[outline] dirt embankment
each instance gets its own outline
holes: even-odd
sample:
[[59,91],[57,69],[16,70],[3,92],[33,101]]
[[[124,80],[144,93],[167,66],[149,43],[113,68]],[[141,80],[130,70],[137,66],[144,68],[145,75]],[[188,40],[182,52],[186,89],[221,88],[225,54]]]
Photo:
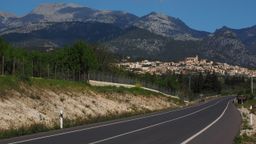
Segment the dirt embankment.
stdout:
[[134,94],[130,93],[119,93],[115,92],[111,93],[97,92],[93,90],[89,89],[84,89],[60,88],[52,87],[44,88],[40,86],[30,85],[26,84],[22,84],[18,89],[13,89],[7,90],[0,95],[0,129],[4,130],[12,128],[19,128],[19,127],[37,123],[43,123],[51,127],[54,123],[58,122],[58,118],[60,110],[64,110],[64,118],[72,119],[81,118],[87,118],[89,119],[98,116],[104,116],[114,114],[118,115],[119,114],[131,112],[150,111],[158,110],[177,106],[168,98],[159,94],[158,96],[152,95],[148,96]]

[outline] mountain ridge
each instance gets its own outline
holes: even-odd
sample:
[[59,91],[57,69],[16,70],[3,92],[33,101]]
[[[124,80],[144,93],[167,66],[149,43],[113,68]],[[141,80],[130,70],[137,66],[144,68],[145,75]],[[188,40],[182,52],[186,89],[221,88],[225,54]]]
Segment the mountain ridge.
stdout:
[[[182,37],[185,37],[185,40],[195,40],[199,39],[209,34],[208,32],[199,31],[193,29],[189,27],[182,21],[178,18],[176,18],[159,13],[155,12],[151,12],[151,13],[142,17],[136,22],[132,25],[143,29],[145,29],[151,32],[167,37],[171,37],[178,40],[182,40]],[[196,36],[195,34],[197,33],[198,35]],[[202,33],[200,34],[199,34],[200,32]]]
[[26,15],[21,17],[7,17],[0,18],[0,36],[4,38],[9,42],[18,47],[35,48],[40,44],[40,49],[44,50],[58,48],[71,43],[77,40],[82,40],[94,43],[101,43],[114,53],[125,56],[130,56],[136,58],[141,58],[167,60],[177,60],[185,57],[199,55],[204,58],[210,59],[237,65],[256,67],[256,25],[247,28],[237,29],[233,29],[226,26],[218,29],[212,33],[202,31],[191,28],[184,22],[178,18],[173,17],[156,12],[152,12],[147,15],[140,17],[130,13],[121,11],[98,10],[87,7],[74,4],[56,3],[58,4],[47,4],[39,6]]

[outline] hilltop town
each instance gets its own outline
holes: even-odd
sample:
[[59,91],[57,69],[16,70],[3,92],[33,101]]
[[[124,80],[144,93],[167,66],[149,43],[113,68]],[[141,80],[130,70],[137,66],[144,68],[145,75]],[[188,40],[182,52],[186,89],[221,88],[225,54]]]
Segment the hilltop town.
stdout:
[[161,75],[167,73],[183,74],[194,73],[204,73],[208,72],[212,73],[214,72],[221,75],[232,75],[230,76],[239,75],[251,77],[256,77],[256,71],[254,70],[250,70],[250,69],[238,66],[233,66],[226,63],[214,62],[209,60],[198,58],[200,57],[196,56],[194,57],[189,57],[182,61],[176,62],[169,62],[153,61],[143,60],[139,62],[130,62],[126,59],[122,62],[117,64],[118,66],[130,71],[141,74],[146,73]]

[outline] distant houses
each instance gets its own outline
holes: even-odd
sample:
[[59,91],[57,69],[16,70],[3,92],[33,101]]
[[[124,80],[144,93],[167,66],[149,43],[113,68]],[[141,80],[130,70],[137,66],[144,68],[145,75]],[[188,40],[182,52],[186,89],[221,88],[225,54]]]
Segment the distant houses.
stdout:
[[130,60],[124,60],[120,63],[117,64],[118,66],[137,73],[147,73],[156,74],[160,75],[165,73],[170,72],[178,74],[184,73],[199,72],[206,73],[204,72],[216,73],[222,75],[241,75],[251,77],[256,77],[256,71],[241,67],[237,66],[233,66],[226,63],[221,63],[199,58],[200,57],[197,56],[193,57],[188,57],[184,60],[179,62],[168,62],[152,61],[144,60],[136,62],[127,62]]

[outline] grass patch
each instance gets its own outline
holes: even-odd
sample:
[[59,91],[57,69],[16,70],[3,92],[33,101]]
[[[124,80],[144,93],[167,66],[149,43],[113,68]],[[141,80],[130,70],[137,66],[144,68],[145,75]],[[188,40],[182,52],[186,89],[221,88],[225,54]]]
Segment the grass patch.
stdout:
[[46,88],[60,88],[76,90],[90,90],[101,93],[119,93],[126,94],[124,93],[136,95],[153,96],[153,95],[158,96],[163,96],[163,94],[143,89],[142,88],[138,86],[131,88],[111,86],[92,86],[88,84],[85,82],[81,82],[62,80],[47,79],[39,78],[30,78],[22,76],[16,76],[18,77],[12,76],[0,76],[0,90],[13,89],[20,87],[19,86],[19,82],[22,82],[27,84],[41,87]]
[[33,124],[27,127],[24,126],[17,129],[13,128],[12,128],[8,130],[1,130],[0,133],[0,137],[1,139],[5,138],[9,138],[13,137],[26,135],[35,133],[48,131],[53,129],[55,128],[49,128],[47,127],[43,124]]
[[79,82],[63,80],[46,79],[40,78],[32,78],[31,80],[31,84],[33,85],[42,87],[47,88],[63,88],[67,89],[66,88],[70,89],[79,90],[84,89],[89,86],[87,83],[83,82]]
[[79,90],[90,90],[101,93],[116,93],[127,94],[140,95],[149,96],[153,95],[158,96],[163,95],[159,93],[146,90],[143,89],[139,87],[128,88],[124,87],[108,86],[92,86],[84,82],[79,82],[63,80],[57,80],[38,78],[32,78],[31,80],[31,84],[37,86],[48,88],[61,88]]
[[[243,105],[239,104],[239,106],[237,103],[237,106],[241,108],[242,106],[250,110],[251,109],[249,109],[251,105],[256,105],[256,99],[250,99],[252,100],[247,100],[246,103],[245,101]],[[253,109],[251,112],[255,114],[256,114],[256,109]]]
[[235,136],[234,143],[237,144],[255,144],[256,142],[256,135],[252,136],[249,136],[245,134],[244,135],[240,135],[236,137]]
[[[12,89],[18,89],[19,87],[19,83],[21,82],[29,85],[36,86],[41,87],[39,88],[58,89],[69,89],[79,91],[89,90],[100,93],[109,93],[128,94],[146,96],[164,96],[163,94],[146,90],[142,88],[138,85],[134,87],[131,88],[111,86],[92,86],[88,84],[85,82],[80,82],[64,80],[45,79],[43,78],[31,78],[23,76],[0,76],[0,92],[4,92],[5,90]],[[184,101],[180,99],[169,97],[168,100],[179,105],[183,105]],[[36,99],[38,97],[32,97]]]
[[3,90],[15,88],[18,86],[18,82],[17,84],[18,81],[16,77],[10,76],[0,76],[0,90]]
[[81,125],[97,123],[107,121],[118,119],[127,118],[133,116],[149,113],[154,111],[144,110],[142,111],[126,112],[125,113],[117,114],[111,113],[107,115],[93,117],[85,118],[81,117],[71,120],[73,119],[64,119],[64,128],[67,128]]
[[31,84],[37,86],[48,88],[64,88],[82,90],[88,89],[96,92],[103,93],[120,93],[125,94],[125,93],[137,95],[143,95],[147,96],[154,95],[162,95],[162,94],[145,90],[139,87],[127,88],[123,87],[107,86],[91,86],[88,84],[84,82],[80,82],[61,80],[57,80],[38,78],[32,78],[31,80]]
[[[111,93],[128,94],[146,96],[164,96],[163,94],[146,90],[137,85],[137,86],[131,88],[111,86],[92,86],[88,84],[85,82],[81,82],[62,80],[47,79],[39,78],[31,78],[23,76],[0,76],[0,94],[6,91],[7,90],[14,89],[18,89],[21,82],[30,85],[37,86],[42,88],[46,88],[53,89],[51,88],[64,89],[69,89],[81,91],[86,90],[91,90],[100,93]],[[185,102],[180,99],[173,98],[169,97],[169,101],[178,104],[185,104],[183,103]]]
[[[51,88],[60,88],[76,90],[91,90],[95,92],[102,93],[110,93],[129,94],[135,95],[150,96],[164,96],[163,94],[146,90],[138,86],[132,87],[133,88],[128,88],[120,86],[121,87],[111,86],[92,86],[84,82],[80,82],[61,80],[44,79],[40,78],[32,78],[31,80],[31,84],[34,85],[42,87]],[[181,104],[181,105],[185,104],[183,100],[169,97],[168,100],[179,105]]]
[[248,108],[252,105],[256,105],[256,99],[251,99],[253,100],[248,100],[242,105],[247,108]]

